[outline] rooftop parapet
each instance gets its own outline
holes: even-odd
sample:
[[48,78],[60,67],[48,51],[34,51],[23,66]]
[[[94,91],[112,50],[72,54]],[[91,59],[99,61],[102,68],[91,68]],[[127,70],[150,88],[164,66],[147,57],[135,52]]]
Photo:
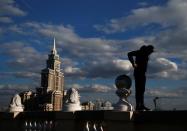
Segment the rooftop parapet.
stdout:
[[58,112],[51,111],[53,112],[20,112],[15,118],[13,113],[9,113],[1,112],[0,115],[0,129],[3,129],[7,131],[18,130],[22,130],[24,131],[28,129],[31,131],[37,130],[40,131],[44,130],[47,126],[49,130],[62,131],[83,131],[87,126],[90,130],[96,127],[98,131],[102,129],[105,131],[141,131],[139,130],[148,131],[168,130],[173,131],[187,131],[187,124],[186,126],[187,119],[187,111],[138,111],[130,112],[108,111],[86,111],[64,112]]

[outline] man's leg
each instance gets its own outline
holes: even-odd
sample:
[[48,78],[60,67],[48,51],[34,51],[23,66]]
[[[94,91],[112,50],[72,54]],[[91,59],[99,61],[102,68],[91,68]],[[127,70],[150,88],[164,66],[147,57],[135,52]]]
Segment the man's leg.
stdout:
[[141,107],[144,107],[144,95],[145,89],[146,79],[145,74],[142,74],[141,78],[140,89],[140,97]]
[[144,82],[143,83],[144,79],[142,79],[142,74],[138,73],[135,73],[134,78],[135,76],[135,91],[136,103],[136,107],[137,109],[142,107],[143,101],[143,92],[144,94],[143,90]]
[[135,82],[136,96],[136,110],[150,110],[144,106],[144,95],[145,89],[146,79],[145,74],[141,73],[136,73],[134,74],[135,78]]
[[144,102],[144,95],[146,82],[146,78],[145,74],[143,75],[142,76],[142,87],[140,93],[141,93],[140,98],[141,96],[141,103],[140,101],[141,105],[141,110],[147,110],[145,111],[151,110],[149,108],[145,107]]

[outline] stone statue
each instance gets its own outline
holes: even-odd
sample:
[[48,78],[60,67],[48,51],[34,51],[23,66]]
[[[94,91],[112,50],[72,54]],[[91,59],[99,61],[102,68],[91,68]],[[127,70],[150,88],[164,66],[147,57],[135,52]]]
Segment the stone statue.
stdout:
[[81,110],[80,101],[80,96],[77,89],[75,88],[70,88],[67,92],[66,96],[64,98],[64,107],[63,111],[72,111]]
[[77,89],[73,88],[71,88],[67,91],[67,95],[65,97],[65,101],[64,99],[65,103],[80,103],[79,99],[80,97],[80,96]]
[[128,76],[124,75],[121,75],[117,77],[115,82],[117,89],[116,94],[118,95],[119,99],[119,100],[115,105],[115,110],[124,111],[132,111],[133,109],[132,105],[128,102],[127,98],[131,93],[130,87],[131,87],[132,82],[130,78]]
[[24,107],[21,102],[21,97],[17,94],[12,98],[9,108],[10,106],[10,112],[22,112],[24,109]]

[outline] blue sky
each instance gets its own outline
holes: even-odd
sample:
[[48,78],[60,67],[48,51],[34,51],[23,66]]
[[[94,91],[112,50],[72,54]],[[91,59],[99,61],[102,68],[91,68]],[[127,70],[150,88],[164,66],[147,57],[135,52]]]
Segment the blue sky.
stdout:
[[[127,74],[133,79],[132,75],[133,71],[132,67],[127,58],[127,52],[139,49],[142,45],[146,45],[150,44],[155,46],[156,52],[150,56],[149,67],[147,74],[148,78],[146,94],[147,104],[152,106],[152,99],[157,96],[164,98],[162,102],[166,105],[174,100],[170,98],[179,98],[168,108],[187,109],[186,101],[187,93],[187,68],[187,45],[186,47],[187,39],[187,18],[186,14],[187,10],[187,1],[183,0],[104,0],[39,0],[0,0],[0,58],[1,62],[0,71],[0,88],[1,92],[6,92],[26,90],[30,89],[34,90],[35,86],[40,86],[40,73],[41,69],[45,68],[45,62],[53,44],[53,37],[56,37],[57,48],[58,52],[62,58],[62,66],[65,77],[65,88],[75,87],[79,89],[82,94],[82,100],[94,99],[90,97],[93,93],[97,98],[106,99],[107,93],[115,95],[114,79],[121,74]],[[115,102],[114,98],[108,97],[108,100]],[[134,93],[131,98],[134,102]],[[135,88],[132,86],[133,94]]]

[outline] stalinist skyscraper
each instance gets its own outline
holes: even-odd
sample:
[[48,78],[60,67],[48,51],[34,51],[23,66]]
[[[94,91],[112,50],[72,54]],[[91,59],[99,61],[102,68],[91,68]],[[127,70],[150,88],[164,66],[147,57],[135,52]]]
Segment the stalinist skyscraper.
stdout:
[[61,59],[57,53],[55,39],[54,40],[53,47],[50,54],[49,53],[48,58],[46,62],[46,68],[41,71],[41,86],[38,88],[36,88],[36,92],[32,91],[25,91],[20,93],[21,99],[24,106],[24,111],[61,111],[63,106],[63,102],[64,82],[64,76],[61,70],[60,63],[61,65]]
[[46,111],[51,110],[55,111],[62,110],[63,99],[64,83],[64,76],[61,70],[60,63],[61,65],[61,60],[57,52],[56,48],[55,37],[54,39],[53,47],[51,51],[51,52],[48,56],[47,62],[46,64],[46,68],[42,70],[41,75],[41,83],[42,93],[44,96],[43,103],[42,105],[44,110]]

